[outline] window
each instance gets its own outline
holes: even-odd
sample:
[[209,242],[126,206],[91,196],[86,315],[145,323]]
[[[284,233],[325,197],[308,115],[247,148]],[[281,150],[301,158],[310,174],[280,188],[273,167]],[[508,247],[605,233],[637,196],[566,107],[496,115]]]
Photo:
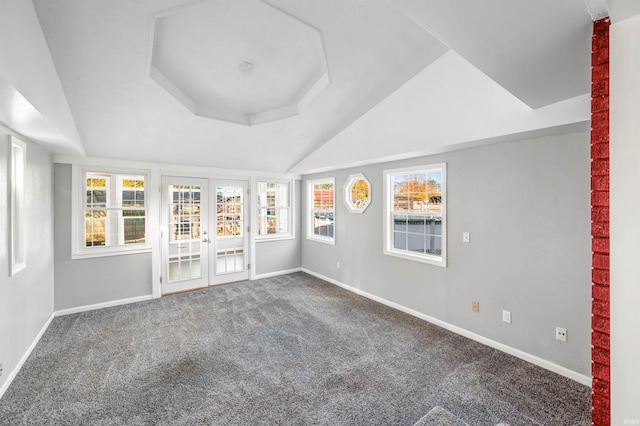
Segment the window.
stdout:
[[335,244],[335,180],[332,178],[328,179],[307,181],[308,195],[308,208],[309,212],[308,221],[308,238],[319,241],[331,244]]
[[446,266],[446,200],[445,196],[446,174],[446,163],[413,168],[384,171],[385,185],[385,240],[384,253],[390,255],[440,266]]
[[149,248],[146,235],[147,216],[146,185],[147,177],[146,173],[132,172],[116,172],[74,168],[75,174],[79,175],[78,190],[73,193],[78,194],[82,197],[76,200],[77,210],[76,222],[73,228],[76,232],[74,257],[86,257],[126,253]]
[[266,180],[257,182],[257,211],[258,215],[257,230],[257,239],[269,239],[289,237],[293,237],[291,202],[292,197],[291,190],[292,185],[290,181],[282,181]]
[[367,178],[362,174],[358,174],[354,175],[350,175],[344,185],[344,200],[348,210],[352,213],[363,213],[369,205],[371,198],[370,191],[371,193],[371,185]]
[[216,210],[217,236],[223,238],[241,237],[244,235],[243,216],[242,210],[243,204],[243,187],[219,186],[216,192]]
[[26,144],[15,137],[11,137],[11,152],[10,173],[9,177],[10,181],[10,211],[11,233],[11,276],[15,275],[26,267],[25,227],[24,206],[25,175],[26,155]]

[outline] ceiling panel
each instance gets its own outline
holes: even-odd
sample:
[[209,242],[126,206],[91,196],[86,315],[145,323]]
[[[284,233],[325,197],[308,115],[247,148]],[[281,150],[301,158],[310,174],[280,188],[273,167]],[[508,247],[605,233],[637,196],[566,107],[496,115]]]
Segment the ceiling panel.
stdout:
[[[93,156],[278,172],[283,172],[347,126],[439,57],[446,49],[441,43],[384,0],[359,1],[353,0],[272,0],[269,4],[321,32],[331,84],[302,109],[299,115],[251,126],[197,116],[147,75],[147,69],[150,58],[152,16],[192,3],[184,0],[114,0],[109,2],[76,0],[34,0],[35,6],[88,156]],[[227,9],[230,17],[255,3],[264,4],[256,0],[220,1],[222,10]],[[278,51],[262,51],[260,45],[252,52],[250,45],[247,49],[270,63],[280,60]],[[251,42],[243,34],[229,33],[221,42],[231,46]],[[295,76],[307,64],[287,62],[288,73]],[[249,17],[254,26],[271,26],[273,22],[252,21],[256,17]],[[230,58],[235,48],[229,47],[223,54]],[[237,64],[248,59],[241,55],[234,59]],[[203,59],[201,67],[211,66],[211,60]],[[288,37],[283,28],[279,37]]]
[[[209,0],[122,0],[100,1],[72,0],[33,0],[84,147],[88,156],[283,173],[291,169],[303,173],[333,158],[338,165],[348,144],[353,163],[375,151],[386,158],[410,154],[418,142],[412,131],[427,139],[431,131],[426,123],[434,123],[443,138],[429,141],[440,150],[463,129],[472,129],[462,139],[480,139],[491,132],[481,123],[483,87],[475,86],[459,72],[459,63],[442,70],[442,59],[448,52],[463,60],[469,76],[481,76],[505,98],[494,117],[535,116],[509,124],[514,132],[537,125],[549,127],[549,122],[536,118],[551,110],[559,114],[555,122],[576,120],[572,108],[551,108],[589,93],[589,58],[591,22],[583,0],[538,0],[529,2],[508,0]],[[391,134],[398,135],[391,147],[371,147],[371,135]],[[153,21],[184,9],[199,12],[181,15],[176,22],[162,21],[158,35]],[[161,45],[171,46],[173,59],[151,55]],[[407,130],[388,122],[387,117],[396,117],[395,123],[403,123],[406,116],[413,117]],[[152,79],[154,65],[161,65],[161,78]],[[416,92],[400,96],[404,87],[415,87]],[[314,29],[299,34],[292,27]],[[197,103],[207,103],[198,116]],[[251,118],[238,119],[238,109]],[[207,23],[217,23],[216,28],[204,29]],[[368,111],[386,111],[382,117]],[[451,107],[439,107],[437,99]]]
[[531,107],[536,108],[590,92],[591,19],[583,0],[538,0],[534,1],[494,0],[485,1],[469,0],[388,0],[408,16],[495,81]]

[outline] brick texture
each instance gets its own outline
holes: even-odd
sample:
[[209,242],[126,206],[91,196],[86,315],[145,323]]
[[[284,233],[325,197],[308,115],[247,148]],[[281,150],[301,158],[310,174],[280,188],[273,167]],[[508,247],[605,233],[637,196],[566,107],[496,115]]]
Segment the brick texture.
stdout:
[[592,362],[592,374],[594,378],[600,379],[603,381],[610,382],[610,369],[608,365]]
[[592,67],[591,118],[591,205],[592,261],[592,386],[592,424],[598,426],[610,426],[610,322],[609,225],[609,30],[610,22],[608,17],[593,23],[592,53],[591,60]]
[[609,206],[609,195],[608,191],[606,192],[592,192],[591,195],[591,205],[594,206]]
[[610,416],[608,412],[604,412],[599,410],[592,409],[592,424],[597,425],[610,425]]
[[[592,251],[598,253],[608,253],[609,251],[609,239],[607,238],[599,238],[595,237],[593,238],[592,239]],[[597,216],[592,215],[594,221]],[[601,284],[603,283],[601,282],[597,282]]]
[[592,331],[592,338],[593,346],[595,347],[599,347],[605,349],[610,349],[610,336],[607,334],[596,331]]
[[591,164],[591,172],[592,176],[608,176],[610,172],[609,163],[609,159],[599,160],[595,159]]
[[[592,280],[594,285],[593,289],[594,293],[598,284],[607,285],[610,281],[610,276],[608,270],[604,270],[592,269]],[[594,294],[595,299],[603,300],[607,299],[604,296],[600,297],[596,297]]]

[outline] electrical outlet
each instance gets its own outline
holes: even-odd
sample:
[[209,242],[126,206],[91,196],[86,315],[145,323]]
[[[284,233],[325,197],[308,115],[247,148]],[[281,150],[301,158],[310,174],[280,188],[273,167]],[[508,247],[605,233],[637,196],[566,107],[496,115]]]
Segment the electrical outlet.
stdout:
[[567,329],[559,327],[556,327],[556,340],[562,341],[563,342],[567,342]]
[[462,235],[462,241],[466,243],[469,243],[470,241],[470,233],[468,232],[463,232]]
[[479,302],[477,301],[472,301],[472,311],[477,313],[478,311],[479,313]]
[[337,269],[340,269],[340,262],[338,262],[340,261],[336,262],[336,265]]
[[511,323],[511,312],[509,311],[503,310],[502,313],[502,318],[503,322],[510,323]]

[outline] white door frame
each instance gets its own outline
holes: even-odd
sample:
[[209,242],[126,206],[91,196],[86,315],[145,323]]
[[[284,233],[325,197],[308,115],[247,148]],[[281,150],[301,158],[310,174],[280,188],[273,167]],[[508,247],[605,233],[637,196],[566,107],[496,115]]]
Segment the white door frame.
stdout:
[[[207,287],[211,285],[216,285],[250,279],[251,248],[250,231],[251,217],[250,213],[251,203],[249,188],[251,184],[251,179],[190,176],[167,174],[161,174],[160,219],[160,291],[161,295]],[[172,230],[169,223],[169,203],[168,185],[196,185],[201,187],[200,204],[201,212],[200,219],[202,235],[200,240],[202,248],[200,261],[202,266],[201,277],[197,279],[188,279],[184,281],[171,282],[169,278],[168,262],[169,250],[169,242]],[[242,270],[226,271],[220,271],[218,265],[218,253],[222,250],[230,251],[218,238],[217,233],[217,186],[238,186],[242,188],[242,240],[240,254],[242,258]]]
[[[161,176],[161,209],[160,213],[161,227],[160,237],[161,243],[161,293],[166,294],[202,288],[209,286],[209,257],[210,245],[208,240],[209,228],[208,187],[209,183],[208,179],[199,178],[168,176]],[[173,185],[199,187],[199,202],[194,204],[192,200],[197,191],[187,191],[183,193],[187,202],[178,205],[174,204],[174,193],[169,187]],[[191,208],[196,206],[199,209],[193,212]],[[175,238],[179,235],[180,239]]]
[[[250,220],[249,209],[250,205],[249,192],[250,181],[239,179],[215,179],[210,179],[210,212],[209,223],[212,224],[211,229],[217,231],[210,234],[213,242],[209,259],[210,277],[210,285],[217,285],[232,282],[249,280],[249,245]],[[224,212],[219,210],[230,206],[226,206],[218,198],[218,188],[226,188],[239,188],[242,201],[239,214],[239,223],[234,232],[241,231],[241,237],[225,236],[219,236],[219,232],[226,233],[230,230],[224,230],[224,225],[229,223],[219,223],[219,219],[225,221],[230,217],[225,218]]]

